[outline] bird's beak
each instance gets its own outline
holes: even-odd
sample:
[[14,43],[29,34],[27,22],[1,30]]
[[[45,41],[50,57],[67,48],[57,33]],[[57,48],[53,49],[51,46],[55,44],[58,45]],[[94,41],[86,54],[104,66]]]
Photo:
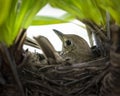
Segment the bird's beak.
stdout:
[[64,41],[64,34],[61,32],[55,29],[53,29],[53,30],[61,40],[62,41]]

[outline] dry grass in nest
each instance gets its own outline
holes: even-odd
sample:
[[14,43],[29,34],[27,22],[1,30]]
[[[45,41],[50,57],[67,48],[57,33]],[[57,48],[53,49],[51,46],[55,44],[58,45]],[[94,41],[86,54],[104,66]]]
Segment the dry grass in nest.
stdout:
[[45,62],[44,59],[39,62],[40,60],[40,55],[33,53],[27,52],[28,59],[26,63],[23,64],[25,65],[20,66],[19,71],[20,78],[24,87],[25,92],[27,95],[25,96],[91,96],[99,94],[100,90],[99,89],[101,82],[101,81],[106,73],[106,69],[107,69],[109,65],[105,62],[107,62],[107,58],[100,58],[96,60],[88,62],[77,64],[69,64],[66,62],[61,63],[57,64],[52,64],[50,65],[46,63],[42,64],[41,62]]

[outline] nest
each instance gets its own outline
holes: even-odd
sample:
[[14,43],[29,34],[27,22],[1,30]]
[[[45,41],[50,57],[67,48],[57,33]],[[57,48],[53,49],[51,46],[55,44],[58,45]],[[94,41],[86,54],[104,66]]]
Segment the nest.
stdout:
[[109,65],[105,62],[107,62],[107,58],[101,58],[88,62],[76,64],[71,64],[67,62],[65,62],[57,64],[47,64],[44,60],[44,59],[40,57],[43,56],[36,53],[33,53],[27,52],[27,62],[23,62],[25,63],[17,69],[19,69],[20,80],[21,79],[25,92],[26,96],[97,96],[100,92],[101,81],[103,78]]
[[[15,67],[14,62],[10,63],[16,68],[11,71],[10,68],[5,65],[5,62],[1,64],[3,64],[4,65],[0,67],[1,68],[0,77],[0,96],[119,96],[119,88],[120,82],[119,84],[120,76],[119,67],[116,67],[116,64],[120,64],[118,60],[120,56],[118,54],[111,51],[111,56],[116,58],[112,58],[111,60],[118,63],[112,63],[111,65],[109,58],[107,57],[98,58],[98,59],[87,62],[75,64],[70,64],[70,63],[66,61],[59,63],[55,63],[49,64],[43,56],[42,54],[34,53],[27,51],[24,57],[23,62]],[[19,73],[17,75],[16,71],[17,72]],[[17,69],[17,71],[14,70]]]

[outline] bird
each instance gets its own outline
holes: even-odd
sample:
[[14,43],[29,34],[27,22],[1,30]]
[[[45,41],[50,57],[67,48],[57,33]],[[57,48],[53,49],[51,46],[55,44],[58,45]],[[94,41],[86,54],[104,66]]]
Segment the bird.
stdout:
[[93,59],[94,55],[93,57],[93,53],[87,42],[81,37],[77,35],[73,34],[64,34],[61,32],[55,29],[53,29],[53,30],[58,37],[59,37],[62,42],[62,49],[60,53],[60,57],[61,56],[65,59],[69,61],[71,63],[80,63],[88,61]]
[[45,36],[38,35],[40,36],[34,37],[33,36],[34,40],[30,39],[31,38],[26,38],[26,40],[25,44],[32,46],[36,48],[38,48],[42,50],[43,52],[43,54],[45,58],[48,63],[48,64],[59,63],[63,61],[62,57],[60,56],[51,43]]
[[30,39],[31,38],[26,38],[26,40],[25,44],[38,48],[42,50],[46,59],[50,61],[51,64],[51,59],[55,61],[56,62],[62,62],[66,61],[72,64],[75,63],[80,63],[88,61],[93,59],[94,57],[92,50],[89,46],[87,42],[81,37],[77,35],[73,34],[64,34],[61,32],[55,29],[53,29],[53,30],[58,37],[59,37],[62,42],[62,50],[59,52],[57,52],[49,40],[45,37],[40,35],[36,37],[34,37],[34,40]]

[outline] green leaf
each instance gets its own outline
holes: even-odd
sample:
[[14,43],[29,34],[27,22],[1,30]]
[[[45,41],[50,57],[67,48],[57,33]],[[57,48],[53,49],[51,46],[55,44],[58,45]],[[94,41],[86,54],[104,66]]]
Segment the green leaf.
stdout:
[[0,42],[4,42],[9,46],[14,43],[14,41],[16,37],[20,31],[21,29],[29,27],[30,23],[31,25],[32,20],[39,10],[48,3],[48,0],[0,0],[0,19],[1,17],[0,22]]
[[120,0],[103,0],[105,1],[101,0],[97,0],[97,1],[99,4],[99,6],[110,13],[112,17],[117,23],[118,24],[120,25],[120,20],[119,15],[120,17]]
[[0,27],[2,25],[8,16],[9,14],[10,7],[12,0],[0,0]]
[[31,25],[43,25],[54,24],[65,23],[69,22],[74,19],[76,18],[69,14],[65,14],[57,18],[56,17],[46,16],[35,16],[35,18],[33,20]]
[[50,4],[54,7],[56,7],[64,10],[76,17],[77,19],[81,20],[81,21],[85,19],[85,20],[89,20],[93,22],[94,22],[99,25],[104,24],[105,24],[105,12],[103,9],[101,12],[97,2],[94,1],[96,0],[50,0]]
[[[48,0],[36,0],[31,8],[31,10],[27,12],[25,19],[26,21],[24,23],[24,28],[26,28],[31,24],[32,20],[30,19],[33,19],[36,13],[42,8],[44,7],[42,6],[45,6],[47,4]],[[35,5],[35,6],[34,7],[34,5]]]
[[[13,22],[15,18],[15,11],[17,2],[17,0],[8,0],[10,1],[6,0],[4,1],[6,2],[3,1],[5,0],[1,0],[1,2],[4,2],[4,3],[1,3],[0,2],[1,6],[0,5],[1,9],[1,12],[4,12],[0,14],[0,15],[3,14],[4,14],[4,15],[6,18],[0,26],[0,42],[5,42],[7,45],[11,43],[11,41],[12,35],[11,37],[12,31],[11,31],[13,28],[14,22]],[[5,3],[6,3],[7,3],[7,5],[5,4],[6,6],[5,8],[4,4]],[[3,9],[6,8],[6,11]],[[14,16],[14,19],[11,18],[13,18]]]
[[65,21],[63,21],[63,20],[52,17],[46,16],[36,16],[32,22],[32,25],[43,25],[52,24],[65,23]]

